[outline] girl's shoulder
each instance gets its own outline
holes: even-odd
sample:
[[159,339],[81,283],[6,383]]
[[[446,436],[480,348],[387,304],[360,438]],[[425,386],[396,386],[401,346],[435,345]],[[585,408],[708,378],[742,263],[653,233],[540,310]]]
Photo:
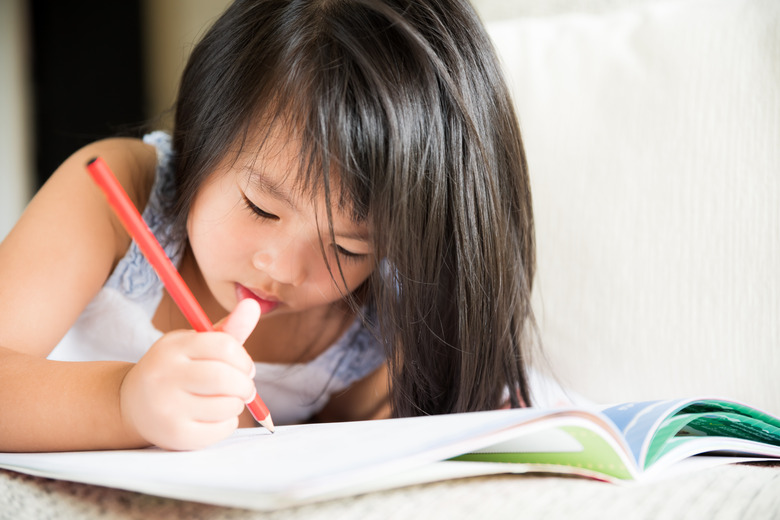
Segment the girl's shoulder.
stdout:
[[[150,207],[155,215],[163,213],[164,202],[173,190],[173,175],[172,170],[173,156],[170,137],[164,132],[157,132],[148,134],[142,138],[118,137],[109,138],[94,142],[78,152],[93,157],[100,156],[106,161],[134,204],[144,214]],[[120,244],[116,260],[120,260],[131,244],[131,238],[121,225],[115,225],[117,232],[125,239]]]
[[121,184],[137,207],[142,208],[147,204],[157,175],[156,166],[160,161],[160,150],[162,146],[162,138],[159,138],[159,148],[157,141],[150,141],[145,138],[113,137],[97,141],[86,146],[73,156],[79,155],[93,157],[100,156],[106,161]]

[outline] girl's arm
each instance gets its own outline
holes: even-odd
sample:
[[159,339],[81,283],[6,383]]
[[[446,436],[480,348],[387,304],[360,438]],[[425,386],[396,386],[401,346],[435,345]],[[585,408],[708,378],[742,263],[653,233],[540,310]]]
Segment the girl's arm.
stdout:
[[83,167],[91,157],[99,154],[108,161],[125,165],[116,173],[136,204],[145,204],[153,178],[156,160],[155,150],[139,141],[127,139],[113,139],[89,145],[72,156],[59,168],[33,199],[16,225],[0,245],[0,450],[50,450],[143,445],[145,441],[120,423],[118,403],[120,382],[132,365],[124,363],[68,363],[48,361],[44,359],[72,325],[90,300],[94,297],[128,247],[130,239]]
[[383,364],[380,368],[363,379],[358,381],[343,392],[334,396],[317,416],[317,421],[326,422],[365,420],[390,418],[391,414],[388,383],[389,379],[387,367]]
[[45,359],[98,291],[130,244],[130,239],[106,201],[85,170],[86,161],[98,154],[114,167],[116,175],[138,207],[145,207],[153,182],[156,163],[156,149],[135,140],[108,140],[86,147],[65,162],[38,193],[8,237],[0,245],[0,451],[37,451],[123,448],[153,444],[176,449],[193,449],[222,439],[236,428],[244,403],[255,396],[251,377],[252,361],[241,345],[254,327],[260,314],[256,304],[239,305],[227,319],[217,325],[223,332],[197,333],[190,331],[170,331],[155,343],[137,364],[113,362],[58,362]]

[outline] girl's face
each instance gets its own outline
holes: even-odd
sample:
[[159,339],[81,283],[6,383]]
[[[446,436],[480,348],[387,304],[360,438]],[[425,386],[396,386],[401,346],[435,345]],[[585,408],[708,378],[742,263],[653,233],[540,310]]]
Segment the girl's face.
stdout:
[[[296,189],[296,172],[299,165],[299,148],[295,140],[282,133],[270,132],[260,155],[243,151],[235,162],[231,153],[205,181],[192,204],[187,226],[191,249],[204,280],[215,299],[226,310],[232,310],[240,299],[251,297],[259,302],[263,315],[300,312],[326,306],[340,300],[366,280],[375,267],[372,243],[365,223],[358,223],[336,205],[332,205],[334,241],[329,231],[324,192],[313,198]],[[330,268],[321,254],[323,246]],[[337,257],[343,274],[339,273]]]

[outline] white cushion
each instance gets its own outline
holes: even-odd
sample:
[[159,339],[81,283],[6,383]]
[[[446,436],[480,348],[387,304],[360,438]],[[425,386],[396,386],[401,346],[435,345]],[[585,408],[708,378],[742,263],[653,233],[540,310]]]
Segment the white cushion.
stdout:
[[676,0],[636,4],[600,13],[566,13],[544,16],[522,16],[488,24],[513,89],[529,160],[537,223],[538,257],[535,304],[545,349],[554,373],[573,390],[599,402],[707,394],[736,398],[780,414],[780,3],[775,0]]

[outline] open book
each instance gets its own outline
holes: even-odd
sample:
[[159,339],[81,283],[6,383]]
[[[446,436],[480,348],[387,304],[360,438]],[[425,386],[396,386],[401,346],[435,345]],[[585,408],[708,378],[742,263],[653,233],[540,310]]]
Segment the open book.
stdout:
[[282,426],[272,435],[262,428],[238,430],[229,438],[209,448],[191,452],[171,452],[154,448],[135,450],[52,453],[0,453],[0,467],[34,475],[93,484],[218,505],[268,510],[376,490],[438,480],[497,473],[549,472],[575,474],[613,482],[634,481],[671,474],[676,468],[693,469],[711,465],[751,460],[780,459],[780,419],[740,403],[711,399],[687,399],[624,404],[600,410],[574,408],[543,410],[530,408],[374,421]]

